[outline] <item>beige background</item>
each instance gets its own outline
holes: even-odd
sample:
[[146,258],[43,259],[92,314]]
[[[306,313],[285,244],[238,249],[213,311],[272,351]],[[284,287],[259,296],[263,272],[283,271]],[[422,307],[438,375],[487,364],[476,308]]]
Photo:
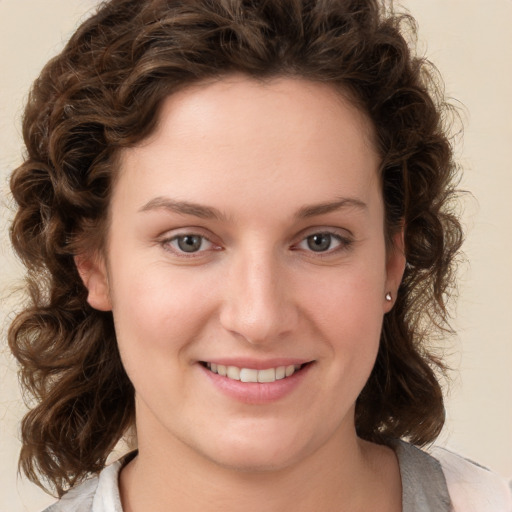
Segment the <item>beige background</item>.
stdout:
[[[449,342],[450,363],[456,370],[447,400],[448,421],[440,442],[512,478],[512,210],[512,31],[512,0],[404,0],[404,4],[419,21],[419,48],[437,64],[445,77],[447,95],[456,98],[464,105],[465,143],[458,147],[458,157],[466,171],[462,187],[472,192],[476,198],[466,200],[465,224],[469,230],[465,250],[470,263],[461,270],[461,295],[456,320],[458,338]],[[14,363],[5,351],[5,328],[13,306],[8,294],[22,273],[8,246],[7,228],[10,215],[7,182],[9,172],[20,160],[22,153],[20,142],[20,116],[29,86],[44,63],[57,52],[78,22],[95,4],[95,0],[0,0],[0,280],[1,292],[0,323],[2,327],[0,349],[0,512],[38,511],[53,500],[33,485],[16,476],[16,461],[19,448],[17,426],[23,413],[22,401],[17,386]]]

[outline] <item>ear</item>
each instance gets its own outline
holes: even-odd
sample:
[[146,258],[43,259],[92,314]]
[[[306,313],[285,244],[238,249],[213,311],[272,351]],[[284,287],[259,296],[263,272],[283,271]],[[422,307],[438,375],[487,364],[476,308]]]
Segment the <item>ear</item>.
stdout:
[[[385,306],[385,313],[389,312],[392,308],[396,299],[399,287],[402,279],[406,264],[404,238],[404,228],[403,227],[392,237],[391,245],[388,250],[386,265],[386,287],[383,298]],[[391,300],[386,300],[385,296],[389,292],[391,296]]]
[[74,257],[75,264],[82,280],[88,291],[88,304],[95,309],[102,311],[112,311],[112,306],[110,296],[110,290],[104,258],[96,254],[92,255],[79,255]]

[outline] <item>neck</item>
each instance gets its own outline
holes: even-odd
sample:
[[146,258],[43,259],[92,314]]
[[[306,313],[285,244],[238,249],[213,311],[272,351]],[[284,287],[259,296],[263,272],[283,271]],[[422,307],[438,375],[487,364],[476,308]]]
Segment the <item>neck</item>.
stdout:
[[[244,470],[222,466],[208,459],[174,438],[164,445],[150,442],[153,436],[147,436],[139,428],[139,455],[122,470],[120,478],[121,495],[125,512],[184,510],[188,512],[233,511],[255,512],[263,510],[286,512],[309,512],[313,510],[331,511],[338,510],[388,510],[381,500],[383,494],[389,499],[391,482],[393,499],[383,500],[389,503],[389,510],[400,510],[400,495],[401,491],[396,460],[391,461],[388,449],[365,442],[357,438],[355,431],[350,435],[339,435],[329,440],[319,449],[296,462],[280,468],[260,470],[256,469]],[[388,480],[386,473],[394,477]],[[382,470],[393,467],[394,471]]]

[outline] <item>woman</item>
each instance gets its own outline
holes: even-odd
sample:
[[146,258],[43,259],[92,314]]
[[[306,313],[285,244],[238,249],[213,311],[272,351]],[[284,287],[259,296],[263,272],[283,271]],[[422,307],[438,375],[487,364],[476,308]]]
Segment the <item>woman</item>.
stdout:
[[[49,63],[34,86],[23,123],[28,159],[13,174],[11,188],[19,207],[12,229],[13,244],[29,270],[32,305],[17,317],[10,330],[10,347],[21,364],[24,383],[39,401],[24,419],[21,467],[36,482],[47,480],[63,499],[50,510],[219,510],[268,508],[272,510],[467,510],[467,491],[460,481],[485,481],[488,489],[470,499],[494,500],[492,510],[507,510],[511,502],[501,482],[475,466],[443,451],[435,458],[414,447],[433,442],[443,426],[444,406],[435,371],[443,368],[424,345],[437,329],[446,329],[445,295],[450,291],[454,258],[461,243],[460,224],[449,208],[457,175],[442,120],[443,100],[432,88],[426,64],[412,56],[400,31],[404,21],[370,1],[181,2],[113,0],[80,27],[60,56]],[[105,461],[116,442],[132,428],[136,433],[136,451],[105,469]]]

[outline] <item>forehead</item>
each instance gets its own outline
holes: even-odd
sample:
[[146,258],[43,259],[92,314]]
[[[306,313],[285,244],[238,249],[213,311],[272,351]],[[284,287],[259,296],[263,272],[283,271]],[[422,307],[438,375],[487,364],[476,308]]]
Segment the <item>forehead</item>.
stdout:
[[[327,100],[347,106],[353,106],[354,110],[358,111],[352,98],[353,94],[349,90],[331,83],[314,81],[298,76],[277,76],[266,78],[251,77],[240,73],[229,75],[225,75],[217,79],[208,79],[188,86],[181,89],[167,98],[167,102],[184,105],[192,101],[197,104],[221,105],[226,106],[226,94],[230,104],[235,108],[247,109],[254,99],[265,99],[269,102],[277,103],[284,109],[288,105],[284,101],[292,105],[298,101],[306,109],[308,104],[323,103]],[[361,111],[361,119],[366,118]]]
[[330,192],[332,198],[347,193],[361,195],[377,177],[378,156],[373,143],[373,128],[368,118],[349,101],[346,96],[332,86],[295,78],[278,78],[262,82],[242,76],[232,76],[220,80],[194,85],[168,97],[162,104],[154,133],[136,146],[122,151],[120,161],[121,181],[139,195],[141,201],[165,194],[182,199],[211,203],[213,193],[218,202],[231,192],[246,197],[280,195],[286,190],[287,197],[295,194],[304,203],[325,201]]
[[[285,136],[291,143],[294,139],[297,143],[306,136],[314,140],[315,133],[324,136],[330,128],[333,136],[363,143],[367,149],[375,149],[374,127],[368,116],[356,106],[349,91],[327,83],[315,82],[295,77],[275,77],[271,79],[254,79],[241,74],[235,74],[221,79],[206,81],[191,85],[168,97],[163,103],[159,112],[155,131],[147,138],[146,142],[156,139],[169,130],[171,123],[175,125],[175,135],[189,133],[197,137],[212,136],[216,131],[221,139],[224,135],[223,130],[231,125],[240,140],[247,137],[256,142],[257,128],[268,128],[275,136],[275,140],[280,143]],[[260,132],[264,137],[268,132]]]

